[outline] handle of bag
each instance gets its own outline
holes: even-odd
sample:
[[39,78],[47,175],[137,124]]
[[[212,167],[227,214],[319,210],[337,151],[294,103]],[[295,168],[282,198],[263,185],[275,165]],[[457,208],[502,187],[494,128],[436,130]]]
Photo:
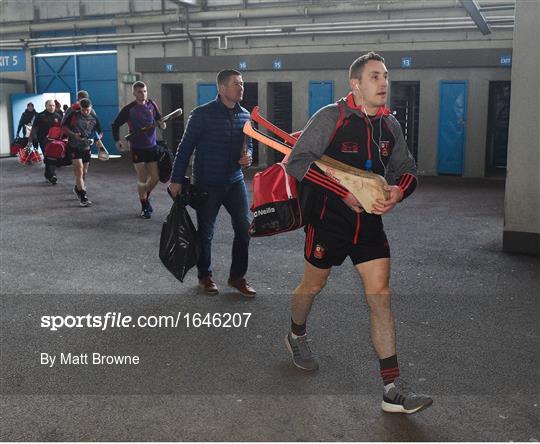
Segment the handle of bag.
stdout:
[[289,182],[289,176],[286,172],[285,166],[281,163],[278,163],[278,165],[282,168],[285,175],[286,188],[287,196],[290,200],[291,199],[293,198]]

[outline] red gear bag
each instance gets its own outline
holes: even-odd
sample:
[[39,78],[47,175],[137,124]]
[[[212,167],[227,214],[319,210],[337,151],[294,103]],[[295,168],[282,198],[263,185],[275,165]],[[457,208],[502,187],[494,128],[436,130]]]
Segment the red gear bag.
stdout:
[[298,192],[296,179],[285,172],[285,163],[276,163],[264,171],[256,174],[253,179],[253,204],[251,208],[253,216],[249,231],[250,236],[255,237],[268,236],[297,229],[304,225]]

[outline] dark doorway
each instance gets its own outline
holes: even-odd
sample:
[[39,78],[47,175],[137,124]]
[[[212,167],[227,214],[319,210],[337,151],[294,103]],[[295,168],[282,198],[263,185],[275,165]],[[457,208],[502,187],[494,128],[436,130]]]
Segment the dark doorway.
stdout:
[[511,81],[492,81],[489,85],[488,125],[487,125],[486,148],[486,160],[485,175],[489,176],[506,175],[509,118],[511,85]]
[[418,146],[418,132],[419,110],[419,100],[420,82],[391,82],[391,103],[390,108],[396,112],[395,116],[401,125],[407,145],[415,160],[417,162]]
[[[243,99],[240,105],[245,108],[251,113],[252,109],[258,104],[258,83],[254,82],[245,82],[244,85],[244,92]],[[259,160],[259,151],[258,153],[259,145],[257,140],[253,140],[253,164],[258,166]]]
[[[268,96],[268,117],[271,122],[288,133],[292,132],[292,82],[270,82],[268,85],[267,98]],[[272,153],[268,158],[269,162],[278,162],[282,160],[284,155],[272,149]]]
[[163,137],[171,151],[175,154],[182,137],[184,129],[184,114],[186,111],[183,105],[183,84],[162,84],[162,101],[160,109],[163,116],[179,108],[182,108],[184,112],[181,116],[167,122],[167,127],[163,133]]

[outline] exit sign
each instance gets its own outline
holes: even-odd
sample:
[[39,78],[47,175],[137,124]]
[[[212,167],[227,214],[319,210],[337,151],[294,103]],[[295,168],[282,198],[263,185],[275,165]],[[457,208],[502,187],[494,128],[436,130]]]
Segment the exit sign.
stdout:
[[503,66],[511,66],[512,64],[512,56],[507,54],[500,56],[500,65]]
[[125,73],[123,74],[122,75],[122,83],[131,84],[137,81],[138,80],[138,76],[137,74],[129,73]]

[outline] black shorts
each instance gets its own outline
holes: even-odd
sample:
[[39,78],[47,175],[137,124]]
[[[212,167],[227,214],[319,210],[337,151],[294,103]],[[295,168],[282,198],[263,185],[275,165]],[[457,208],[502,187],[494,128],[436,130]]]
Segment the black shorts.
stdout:
[[304,257],[311,265],[321,269],[328,269],[332,267],[341,265],[347,256],[351,258],[353,265],[381,258],[390,258],[390,250],[386,236],[382,229],[375,235],[370,236],[369,240],[365,239],[360,240],[357,244],[353,244],[352,240],[336,237],[320,228],[316,228],[312,225],[307,225],[306,230]]
[[69,155],[72,160],[75,159],[82,159],[83,164],[84,163],[88,163],[90,162],[91,154],[91,150],[89,149],[80,149],[74,148],[70,146],[68,149]]
[[158,160],[157,147],[150,148],[131,148],[131,154],[133,163],[140,163],[157,162]]

